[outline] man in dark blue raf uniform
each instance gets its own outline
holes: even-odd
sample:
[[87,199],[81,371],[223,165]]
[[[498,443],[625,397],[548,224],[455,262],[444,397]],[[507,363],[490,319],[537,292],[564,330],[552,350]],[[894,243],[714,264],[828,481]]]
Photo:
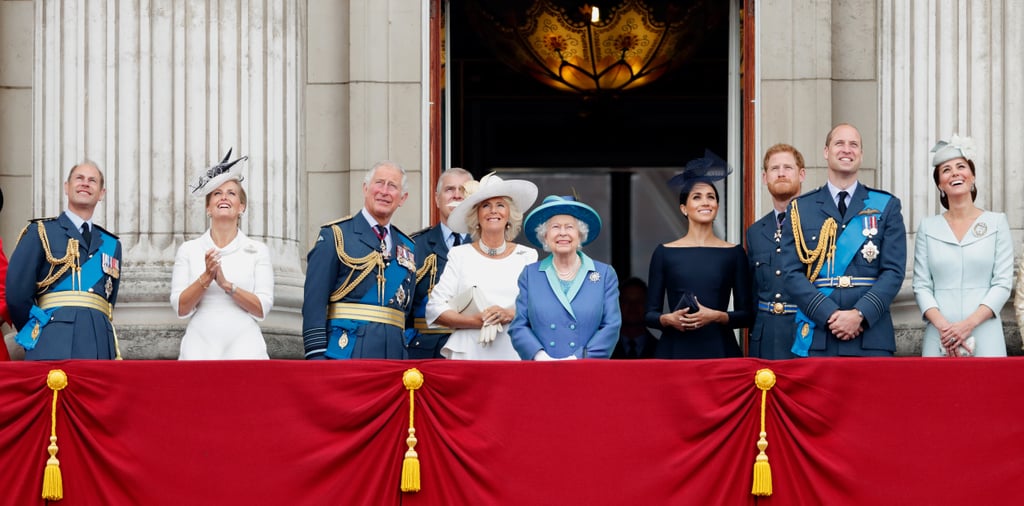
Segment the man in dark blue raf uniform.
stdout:
[[755,284],[755,298],[758,308],[754,325],[750,333],[749,356],[766,359],[784,359],[797,357],[791,350],[795,333],[794,319],[796,308],[786,290],[782,259],[783,255],[781,241],[783,227],[790,224],[786,219],[787,209],[791,200],[800,194],[801,185],[805,178],[805,163],[802,154],[789,144],[775,144],[766,151],[763,161],[763,180],[772,198],[773,210],[750,226],[745,233],[749,262]]
[[105,195],[104,178],[96,163],[86,161],[72,167],[64,188],[69,203],[66,211],[58,217],[32,220],[23,232],[11,257],[7,278],[7,302],[14,324],[19,330],[16,340],[26,349],[26,360],[87,359],[120,359],[116,337],[111,320],[120,280],[121,246],[117,237],[92,222],[95,206]]
[[303,307],[303,338],[306,359],[338,359],[361,358],[396,359],[406,358],[404,333],[406,321],[412,308],[415,289],[416,265],[413,241],[390,223],[393,214],[408,196],[406,171],[395,163],[386,161],[375,164],[368,173],[363,183],[364,207],[356,215],[323,225],[316,243],[308,254]]
[[445,268],[449,248],[468,242],[468,237],[454,232],[448,226],[448,218],[452,211],[465,197],[463,186],[466,182],[472,180],[472,174],[462,168],[452,167],[440,174],[434,198],[440,217],[438,224],[413,235],[417,260],[417,280],[413,311],[406,330],[408,358],[415,359],[444,358],[440,352],[450,334],[450,329],[440,328],[429,328],[425,321],[425,310],[429,294]]
[[892,356],[895,351],[895,339],[890,307],[903,282],[906,262],[906,232],[899,199],[886,192],[866,187],[857,180],[863,154],[860,132],[850,124],[839,124],[828,134],[824,151],[828,166],[828,181],[826,185],[799,197],[792,202],[787,220],[793,224],[784,228],[782,249],[785,255],[786,288],[799,310],[796,316],[796,336],[793,351],[799,355],[822,356]]

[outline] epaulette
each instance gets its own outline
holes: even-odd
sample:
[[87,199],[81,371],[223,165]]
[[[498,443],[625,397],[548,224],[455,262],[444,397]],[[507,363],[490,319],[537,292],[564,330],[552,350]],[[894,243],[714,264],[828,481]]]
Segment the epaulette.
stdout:
[[328,227],[348,220],[352,218],[352,215],[347,215],[343,217],[332,221],[327,222],[321,225],[321,228]]
[[423,234],[427,232],[432,228],[434,227],[426,227],[411,234],[410,237],[414,239]]
[[115,240],[119,240],[119,237],[115,234],[107,230],[101,226],[94,224],[93,223],[93,228],[98,229],[107,235],[112,236]]
[[56,220],[59,217],[56,216],[52,217],[36,218],[28,220],[29,222],[21,231],[18,236],[17,240],[14,244],[18,244],[27,232],[29,227],[34,223],[38,223],[43,222]]
[[892,197],[897,198],[899,198],[897,196],[890,192],[881,189],[869,187],[865,185],[864,184],[865,189],[869,191],[870,192],[876,192],[886,194]]

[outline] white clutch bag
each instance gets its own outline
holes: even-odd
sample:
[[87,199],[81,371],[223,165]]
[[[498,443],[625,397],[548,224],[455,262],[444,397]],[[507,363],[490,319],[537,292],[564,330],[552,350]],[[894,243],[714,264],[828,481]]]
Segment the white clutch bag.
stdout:
[[[976,343],[974,336],[970,336],[956,349],[957,356],[962,357],[970,357],[974,356]],[[940,346],[940,351],[942,356],[947,356],[946,348]]]
[[479,314],[483,308],[490,307],[478,286],[473,286],[458,294],[449,301],[448,305],[457,312],[466,316],[473,316]]

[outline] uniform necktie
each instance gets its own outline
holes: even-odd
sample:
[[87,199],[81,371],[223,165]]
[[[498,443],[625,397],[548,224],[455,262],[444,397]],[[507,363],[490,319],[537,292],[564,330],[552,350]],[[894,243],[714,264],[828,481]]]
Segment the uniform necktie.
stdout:
[[838,203],[837,203],[839,214],[840,212],[841,217],[845,217],[845,213],[847,209],[846,198],[849,194],[846,190],[838,192]]
[[779,226],[781,226],[782,225],[784,221],[786,216],[786,212],[781,212],[777,214],[777,221]]
[[88,222],[84,222],[81,228],[81,232],[85,245],[88,246],[91,242],[91,231]]
[[453,240],[453,247],[462,244],[462,238],[461,234],[453,232],[452,234]]

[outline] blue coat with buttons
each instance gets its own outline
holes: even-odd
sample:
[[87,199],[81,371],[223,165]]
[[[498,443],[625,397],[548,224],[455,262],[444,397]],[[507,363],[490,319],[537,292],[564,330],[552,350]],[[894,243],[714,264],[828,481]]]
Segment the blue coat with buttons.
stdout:
[[617,275],[611,266],[594,260],[580,252],[582,262],[579,273],[571,285],[567,294],[563,293],[551,256],[526,267],[519,277],[519,293],[516,300],[516,313],[509,330],[514,348],[524,360],[531,360],[542,349],[553,358],[565,358],[573,355],[577,358],[609,358],[617,342],[621,326]]
[[[792,303],[785,287],[785,274],[782,263],[781,230],[778,226],[774,210],[760,219],[747,229],[746,234],[748,257],[755,286],[754,303],[760,305],[764,303],[782,303],[788,306]],[[775,359],[798,358],[790,351],[793,344],[795,332],[794,313],[790,311],[786,314],[774,314],[759,308],[750,334],[749,347],[749,356],[766,359]],[[790,221],[785,220],[782,227],[790,225]]]
[[[62,213],[59,217],[32,221],[25,231],[11,257],[6,282],[6,297],[12,320],[19,329],[28,322],[31,308],[37,303],[37,282],[44,280],[49,274],[51,266],[43,247],[36,222],[41,221],[44,226],[50,252],[55,257],[64,257],[69,239],[79,240],[79,256],[81,265],[94,255],[101,254],[97,251],[106,241],[116,241],[114,257],[117,264],[104,270],[98,281],[85,290],[102,296],[113,305],[116,301],[119,285],[121,253],[121,246],[117,237],[98,226],[94,226],[91,243],[86,246],[80,231],[66,214]],[[107,316],[97,309],[73,306],[65,306],[54,311],[46,325],[42,325],[33,350],[26,350],[26,360],[95,359],[114,359],[117,352],[113,327]],[[70,270],[54,282],[55,286],[71,274]]]

